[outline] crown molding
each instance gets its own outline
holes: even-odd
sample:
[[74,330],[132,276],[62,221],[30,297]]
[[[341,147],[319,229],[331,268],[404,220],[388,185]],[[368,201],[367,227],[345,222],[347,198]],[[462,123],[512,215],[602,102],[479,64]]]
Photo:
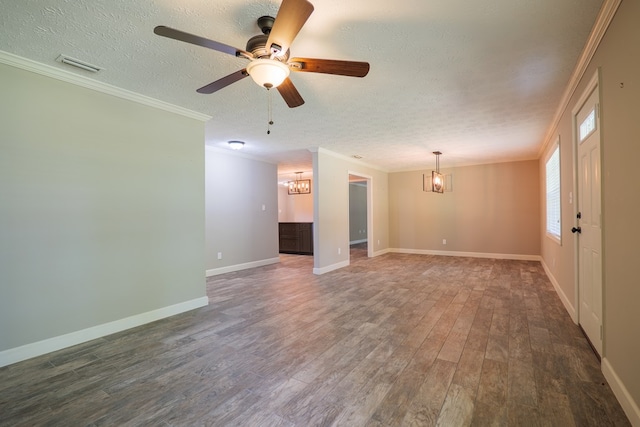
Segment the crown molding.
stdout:
[[28,59],[0,50],[0,63],[49,77],[89,89],[166,111],[184,116],[204,122],[211,120],[210,116],[146,96],[130,91],[102,82],[98,81],[51,66]]
[[277,162],[272,161],[255,155],[245,153],[240,150],[234,150],[230,148],[207,145],[209,143],[205,143],[205,151],[236,157],[244,158],[250,160],[268,164],[276,165],[277,167]]
[[[443,166],[441,162],[441,170],[454,170],[457,168],[477,166],[496,165],[500,164],[524,162],[537,161],[541,158],[539,154],[533,154],[525,157],[501,160],[477,161],[470,160],[466,161],[448,163]],[[429,170],[435,169],[429,165],[419,168],[414,168],[416,167],[392,170],[388,173],[422,172]]]
[[570,101],[586,71],[586,70],[615,15],[622,1],[623,0],[604,0],[603,4],[600,10],[593,27],[564,92],[558,107],[548,128],[545,134],[542,145],[538,153],[538,158],[540,158],[546,150],[549,143],[555,140],[554,135],[561,119],[568,106]]
[[322,153],[338,159],[340,159],[356,164],[385,173],[389,173],[389,170],[373,165],[361,160],[345,155],[338,153],[322,147],[312,147],[307,149],[312,153]]

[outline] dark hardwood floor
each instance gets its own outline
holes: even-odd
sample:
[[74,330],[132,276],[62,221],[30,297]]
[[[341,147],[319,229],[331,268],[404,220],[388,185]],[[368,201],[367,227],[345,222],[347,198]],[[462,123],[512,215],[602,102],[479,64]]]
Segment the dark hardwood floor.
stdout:
[[453,426],[625,426],[630,425],[600,370],[599,363],[579,329],[569,317],[539,263],[533,262],[394,254],[368,259],[361,249],[354,249],[351,266],[319,276],[311,274],[313,257],[281,255],[282,263],[213,277],[206,281],[210,304],[206,307],[0,369],[0,426],[114,426],[118,425],[185,426],[314,426],[327,425],[360,426],[432,425]]

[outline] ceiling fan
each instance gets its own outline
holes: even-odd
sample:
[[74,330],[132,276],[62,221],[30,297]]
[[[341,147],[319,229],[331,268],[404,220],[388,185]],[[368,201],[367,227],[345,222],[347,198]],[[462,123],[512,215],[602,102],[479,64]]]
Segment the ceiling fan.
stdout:
[[266,16],[260,17],[257,22],[263,34],[252,37],[247,43],[245,51],[219,42],[164,26],[154,27],[154,34],[204,47],[249,60],[247,67],[219,79],[198,89],[198,93],[211,94],[250,75],[257,84],[268,89],[275,87],[291,109],[305,103],[289,77],[290,71],[319,73],[358,77],[366,76],[370,68],[369,63],[363,62],[293,57],[289,59],[290,53],[289,48],[298,33],[313,11],[313,6],[308,0],[283,0],[276,17]]

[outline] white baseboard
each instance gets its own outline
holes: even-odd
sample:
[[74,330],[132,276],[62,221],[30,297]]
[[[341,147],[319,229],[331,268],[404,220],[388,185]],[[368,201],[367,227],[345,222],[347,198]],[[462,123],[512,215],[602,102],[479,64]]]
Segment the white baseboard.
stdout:
[[[540,255],[505,254],[493,253],[464,252],[458,251],[441,251],[414,249],[388,248],[386,249],[374,252],[373,256],[379,256],[388,253],[403,253],[410,254],[431,255],[480,258],[517,260],[530,261],[543,261]],[[314,268],[313,273],[317,275],[323,274],[349,265],[349,261],[346,261],[321,268]]]
[[373,253],[373,257],[375,257],[386,254],[391,252],[390,249],[386,248],[378,251],[374,251]]
[[541,261],[541,255],[510,254],[488,253],[453,251],[426,250],[414,249],[390,248],[388,252],[413,254],[434,255],[444,256],[467,257],[477,258],[500,259],[532,261]]
[[252,268],[278,263],[280,262],[280,258],[279,257],[273,258],[250,262],[248,263],[238,264],[225,267],[218,268],[206,270],[206,277],[214,276],[231,272],[239,271]]
[[0,352],[0,367],[5,366],[48,353],[95,339],[128,329],[178,314],[208,305],[208,297],[204,296],[195,299],[110,322],[85,329],[6,350]]
[[574,323],[578,324],[577,312],[573,304],[568,298],[562,289],[554,276],[542,258],[541,263],[547,276],[551,282],[565,308],[569,314]]
[[618,376],[606,357],[602,359],[602,371],[616,397],[632,425],[636,427],[640,427],[640,409],[628,391],[624,384]]
[[318,275],[324,274],[347,266],[350,264],[349,260],[347,260],[324,267],[320,268],[313,268],[313,274]]

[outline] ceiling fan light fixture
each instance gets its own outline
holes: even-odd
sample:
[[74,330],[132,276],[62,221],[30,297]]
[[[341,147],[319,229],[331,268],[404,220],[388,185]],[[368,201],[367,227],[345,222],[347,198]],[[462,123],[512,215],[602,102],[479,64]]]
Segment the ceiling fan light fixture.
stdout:
[[246,69],[248,73],[257,84],[268,89],[277,87],[289,76],[290,72],[289,67],[285,64],[279,61],[271,59],[255,59],[249,63]]

